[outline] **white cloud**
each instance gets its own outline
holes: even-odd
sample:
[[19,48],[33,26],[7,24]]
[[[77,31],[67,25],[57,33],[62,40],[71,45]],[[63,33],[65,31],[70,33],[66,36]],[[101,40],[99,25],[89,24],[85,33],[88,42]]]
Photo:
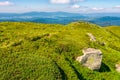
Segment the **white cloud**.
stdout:
[[81,2],[86,0],[72,0],[75,2]]
[[80,2],[84,2],[86,0],[70,0],[71,2],[69,3],[74,4],[76,4]]
[[66,4],[73,3],[73,4],[78,2],[82,2],[86,0],[50,0],[51,3],[58,4]]
[[58,4],[68,4],[72,1],[70,0],[50,0],[51,3]]
[[95,11],[101,11],[106,9],[104,8],[99,8],[95,7],[91,9]]
[[113,8],[119,8],[120,10],[120,5],[118,5]]
[[0,6],[8,6],[13,5],[13,3],[8,1],[3,1],[5,2],[0,2]]
[[75,9],[76,9],[80,8],[80,6],[76,4],[71,7]]

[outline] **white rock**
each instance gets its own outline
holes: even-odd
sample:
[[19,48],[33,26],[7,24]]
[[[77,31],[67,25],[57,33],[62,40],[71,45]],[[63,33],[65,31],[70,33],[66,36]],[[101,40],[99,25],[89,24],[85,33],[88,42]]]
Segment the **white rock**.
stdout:
[[87,33],[87,34],[90,38],[90,42],[91,41],[95,42],[96,41],[96,37],[91,33]]
[[77,57],[76,60],[82,64],[82,65],[87,67],[92,70],[97,70],[98,71],[100,69],[102,60],[102,52],[100,50],[92,48],[88,48],[83,50],[84,55],[82,56]]
[[120,64],[116,64],[115,67],[116,67],[116,71],[119,72],[120,72]]

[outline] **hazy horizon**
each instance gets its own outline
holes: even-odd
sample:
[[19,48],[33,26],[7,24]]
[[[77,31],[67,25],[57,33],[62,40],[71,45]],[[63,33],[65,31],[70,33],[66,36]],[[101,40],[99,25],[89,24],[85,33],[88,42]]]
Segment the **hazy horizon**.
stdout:
[[93,12],[83,13],[73,12],[61,11],[26,11],[24,12],[0,12],[1,13],[16,14],[21,14],[34,12],[33,13],[35,12],[38,13],[44,12],[47,13],[51,13],[54,12],[52,13],[58,12],[71,13],[75,14],[73,13],[78,14],[120,14],[120,12],[97,12],[91,13]]

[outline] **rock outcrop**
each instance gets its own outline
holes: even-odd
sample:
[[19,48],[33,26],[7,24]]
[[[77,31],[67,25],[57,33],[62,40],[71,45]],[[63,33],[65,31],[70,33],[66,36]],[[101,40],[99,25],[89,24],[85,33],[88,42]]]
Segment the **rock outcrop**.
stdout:
[[77,57],[76,60],[82,64],[82,65],[87,67],[92,70],[97,71],[100,69],[102,60],[102,52],[98,49],[90,48],[85,49],[83,51],[84,55],[82,56]]

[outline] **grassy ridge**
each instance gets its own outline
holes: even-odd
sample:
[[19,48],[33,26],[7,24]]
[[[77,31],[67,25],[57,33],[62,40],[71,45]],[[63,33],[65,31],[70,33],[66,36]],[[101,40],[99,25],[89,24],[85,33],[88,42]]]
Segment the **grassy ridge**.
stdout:
[[[118,80],[120,79],[120,75],[119,73],[115,71],[115,65],[116,63],[120,63],[120,39],[119,35],[120,35],[119,31],[120,27],[113,27],[101,28],[101,27],[94,24],[89,23],[85,22],[74,22],[70,24],[66,25],[52,24],[41,24],[25,22],[3,22],[1,23],[0,24],[0,79],[3,80],[21,80],[19,79],[28,80],[108,80],[112,79],[114,80]],[[95,72],[88,69],[82,66],[77,62],[75,61],[76,57],[82,55],[82,49],[87,48],[90,47],[97,48],[103,51],[103,58],[102,65],[100,71],[101,72]],[[90,40],[87,34],[87,33],[91,33],[95,36],[97,41],[95,42],[90,42]],[[103,46],[102,43],[106,43]]]

